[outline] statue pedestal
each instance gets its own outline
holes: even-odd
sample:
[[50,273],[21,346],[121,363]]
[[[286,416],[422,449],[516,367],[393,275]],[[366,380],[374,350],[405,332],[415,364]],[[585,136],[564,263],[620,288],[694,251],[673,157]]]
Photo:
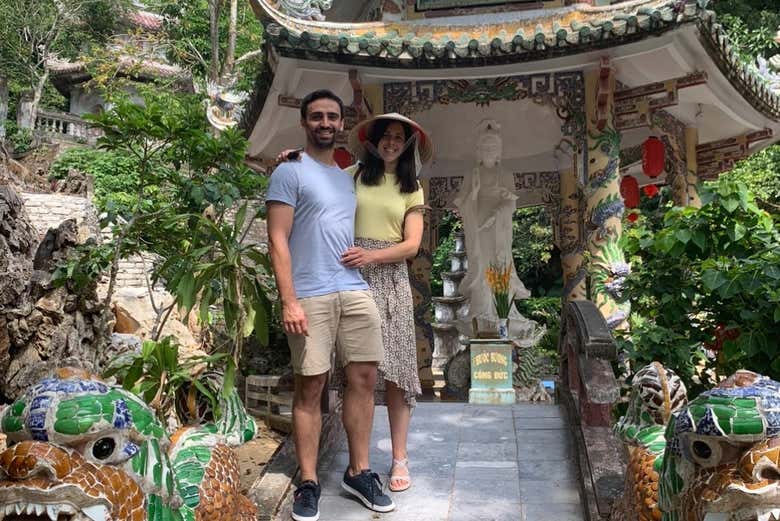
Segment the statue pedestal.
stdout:
[[469,343],[471,366],[471,386],[469,390],[469,403],[499,405],[515,403],[515,391],[512,384],[513,364],[512,359],[513,345],[511,340],[491,339],[476,339],[472,338]]

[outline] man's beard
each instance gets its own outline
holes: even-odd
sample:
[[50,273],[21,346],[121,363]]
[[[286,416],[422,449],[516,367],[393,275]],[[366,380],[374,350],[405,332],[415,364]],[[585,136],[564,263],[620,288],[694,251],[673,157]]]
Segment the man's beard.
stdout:
[[309,142],[315,147],[322,150],[326,150],[331,148],[335,145],[336,133],[335,128],[332,133],[329,137],[324,137],[320,136],[318,132],[309,132]]

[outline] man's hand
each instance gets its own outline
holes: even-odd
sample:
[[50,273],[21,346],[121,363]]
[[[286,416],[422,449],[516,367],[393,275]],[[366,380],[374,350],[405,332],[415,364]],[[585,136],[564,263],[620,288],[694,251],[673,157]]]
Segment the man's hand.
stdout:
[[368,264],[371,264],[375,262],[373,251],[362,248],[353,246],[343,253],[341,259],[342,264],[349,268],[360,268]]
[[278,163],[290,161],[299,161],[301,158],[301,153],[303,152],[303,148],[298,148],[294,149],[286,149],[279,153],[276,158],[276,162]]
[[286,333],[291,334],[308,336],[308,325],[304,310],[297,301],[296,301],[285,304],[282,305],[282,320],[284,329]]

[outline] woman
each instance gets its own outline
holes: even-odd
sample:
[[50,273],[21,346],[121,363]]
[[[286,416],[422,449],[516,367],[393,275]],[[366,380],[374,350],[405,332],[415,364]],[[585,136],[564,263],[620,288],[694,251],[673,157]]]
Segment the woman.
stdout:
[[[360,161],[346,170],[354,176],[357,201],[355,244],[342,255],[342,262],[348,267],[360,269],[373,294],[382,319],[382,333],[385,352],[384,361],[379,365],[376,403],[386,403],[390,425],[393,459],[388,489],[396,493],[412,486],[408,466],[407,437],[412,408],[416,403],[415,396],[421,392],[418,370],[412,295],[406,261],[417,254],[422,237],[424,200],[422,188],[417,180],[418,166],[430,160],[433,152],[431,141],[419,125],[400,114],[389,113],[361,122],[349,134],[349,148]],[[334,384],[340,389],[344,374],[336,363],[333,378]],[[287,157],[287,150],[280,156]]]

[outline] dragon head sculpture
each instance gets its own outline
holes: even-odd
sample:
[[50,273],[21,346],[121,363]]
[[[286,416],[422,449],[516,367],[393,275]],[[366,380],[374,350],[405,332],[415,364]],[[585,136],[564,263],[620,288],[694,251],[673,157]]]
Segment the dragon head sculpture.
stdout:
[[[780,520],[780,383],[750,371],[740,371],[686,404],[683,387],[675,375],[658,364],[652,364],[636,374],[634,381],[634,392],[627,415],[616,425],[616,430],[628,445],[629,459],[624,493],[613,509],[612,520],[671,521],[765,521]],[[664,413],[653,416],[651,410]]]
[[216,424],[182,429],[170,437],[151,409],[139,398],[123,389],[71,371],[39,382],[5,410],[0,418],[0,428],[7,436],[8,448],[0,454],[0,519],[7,521],[89,521],[253,520],[254,507],[240,493],[236,458]]

